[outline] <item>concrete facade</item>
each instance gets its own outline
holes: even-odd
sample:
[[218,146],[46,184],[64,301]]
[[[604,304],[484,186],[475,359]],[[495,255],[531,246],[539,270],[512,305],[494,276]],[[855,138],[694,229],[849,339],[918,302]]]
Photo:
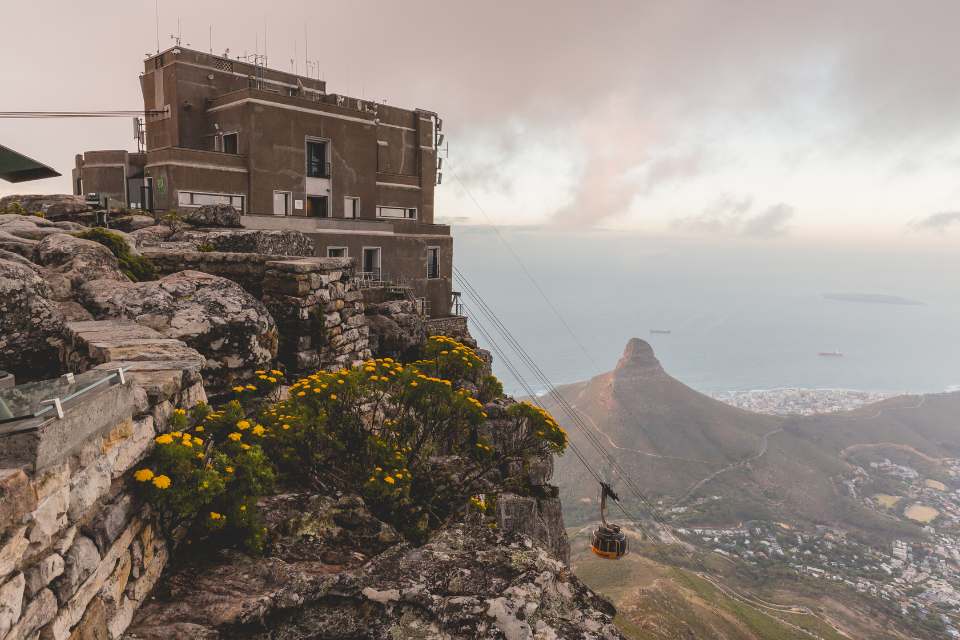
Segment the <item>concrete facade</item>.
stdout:
[[[433,224],[440,119],[433,111],[407,109],[330,93],[323,81],[176,46],[146,59],[140,81],[144,99],[146,153],[90,152],[78,157],[74,180],[76,194],[96,192],[153,210],[188,209],[206,204],[228,203],[244,213],[244,225],[256,229],[298,229],[310,234],[317,248],[317,256],[356,257],[358,269],[376,280],[390,280],[410,286],[436,317],[450,314],[452,243],[449,227]],[[145,191],[125,185],[136,170],[140,166]],[[363,249],[380,249],[377,260],[372,253]]]

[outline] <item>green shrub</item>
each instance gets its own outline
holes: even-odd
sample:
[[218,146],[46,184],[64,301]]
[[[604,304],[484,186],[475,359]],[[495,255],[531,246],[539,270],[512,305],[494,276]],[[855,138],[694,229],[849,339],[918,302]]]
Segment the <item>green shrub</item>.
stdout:
[[[372,512],[414,541],[422,541],[429,532],[458,511],[488,508],[488,503],[476,498],[492,470],[550,452],[562,453],[566,446],[566,434],[546,411],[525,403],[511,405],[494,424],[487,421],[487,407],[470,392],[484,362],[472,349],[449,338],[431,339],[424,352],[433,356],[406,365],[390,358],[372,359],[350,370],[320,371],[293,382],[286,400],[276,400],[283,375],[279,370],[258,371],[256,383],[234,386],[235,399],[216,412],[203,405],[187,414],[178,410],[177,433],[158,437],[158,447],[139,472],[144,493],[172,525],[192,522],[196,534],[225,536],[224,543],[240,542],[256,549],[262,542],[262,529],[256,515],[255,501],[270,489],[275,477],[289,486],[319,490],[337,489],[362,494]],[[155,486],[160,474],[170,479],[167,487]],[[445,371],[461,376],[443,379],[432,372]],[[485,384],[491,388],[499,386],[494,377]]]
[[16,215],[29,215],[26,209],[22,205],[19,201],[14,201],[4,207],[3,210],[0,210],[0,213]]
[[94,227],[78,234],[79,238],[95,241],[107,247],[118,260],[120,270],[132,281],[139,282],[156,279],[156,272],[150,260],[144,256],[132,253],[125,240],[119,235],[101,227]]

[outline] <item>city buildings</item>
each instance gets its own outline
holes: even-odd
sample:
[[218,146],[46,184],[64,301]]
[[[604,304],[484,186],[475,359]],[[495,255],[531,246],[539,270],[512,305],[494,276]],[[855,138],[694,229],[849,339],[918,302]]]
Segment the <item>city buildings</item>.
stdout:
[[230,204],[243,213],[242,226],[254,229],[291,229],[309,234],[320,256],[353,257],[365,278],[409,287],[433,317],[444,317],[451,312],[452,241],[449,226],[434,224],[434,189],[439,180],[437,150],[442,140],[441,121],[436,113],[421,109],[407,109],[328,92],[325,81],[265,67],[257,57],[252,63],[177,46],[146,58],[140,81],[144,102],[143,152],[89,151],[77,156],[72,178],[76,195],[94,193],[127,207],[152,211],[185,210],[208,204]]

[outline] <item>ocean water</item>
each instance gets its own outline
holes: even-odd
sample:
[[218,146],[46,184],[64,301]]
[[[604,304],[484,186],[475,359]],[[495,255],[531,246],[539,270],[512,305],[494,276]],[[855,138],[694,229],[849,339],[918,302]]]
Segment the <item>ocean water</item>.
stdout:
[[[843,388],[880,391],[937,392],[960,385],[960,255],[955,248],[892,247],[849,247],[782,240],[699,242],[611,232],[570,233],[539,229],[501,229],[502,234],[584,347],[577,344],[491,228],[454,226],[456,264],[555,384],[578,381],[613,368],[629,337],[648,339],[668,373],[704,392],[786,387]],[[906,305],[846,301],[823,298],[824,293],[896,295],[922,304]],[[500,362],[494,368],[511,393],[520,388]],[[840,350],[845,357],[820,357],[818,352]],[[669,335],[650,334],[653,328],[671,330]],[[470,316],[471,298],[465,296]]]

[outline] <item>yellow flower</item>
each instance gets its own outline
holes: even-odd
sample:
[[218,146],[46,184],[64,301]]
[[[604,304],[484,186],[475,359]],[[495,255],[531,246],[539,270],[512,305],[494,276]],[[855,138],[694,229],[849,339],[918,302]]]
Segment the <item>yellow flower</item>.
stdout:
[[242,512],[246,511],[246,505],[241,505],[239,508],[240,511]]
[[232,433],[228,434],[228,438],[234,441],[238,441],[242,438],[242,434],[241,434],[237,432],[230,432]]
[[263,426],[258,424],[259,425],[254,426],[252,430],[253,435],[258,436],[263,436],[266,430]]
[[234,471],[234,467],[230,466],[226,466],[225,471],[228,473],[233,473]]
[[182,439],[181,444],[186,447],[192,448],[193,444],[193,442],[188,438],[190,437],[186,437]]
[[234,392],[239,393],[243,392],[246,389],[242,386],[234,386],[232,389]]
[[344,384],[344,380],[340,379],[338,379],[336,383],[341,385]]
[[205,428],[201,425],[199,426],[197,426],[195,430],[199,433],[203,433],[205,430]]
[[134,473],[134,477],[137,481],[142,482],[150,481],[154,476],[153,470],[148,469],[140,469]]
[[331,394],[330,396],[330,400],[337,400],[337,395],[335,394]]
[[241,443],[241,448],[244,450],[249,450],[251,446],[245,443]]
[[417,387],[418,385],[419,384],[415,381],[411,381],[410,386],[413,387]]
[[297,393],[298,398],[299,397],[303,397],[307,394],[305,392],[301,391]]
[[385,482],[389,484],[394,484],[395,482],[394,478],[390,476],[386,476],[384,479]]
[[256,386],[251,384],[247,384],[245,388],[248,390],[254,391],[258,388]]
[[246,420],[241,420],[236,423],[237,428],[241,430],[244,430],[250,427],[250,423]]
[[264,370],[256,370],[254,373],[258,375],[261,375],[266,373],[266,371]]
[[186,415],[186,411],[185,410],[181,408],[177,408],[174,412],[175,415],[182,416]]
[[215,512],[210,512],[210,518],[213,520],[219,520],[223,518],[222,514]]
[[283,375],[282,371],[274,369],[275,370],[271,370],[270,373],[276,376],[280,376]]
[[168,488],[171,484],[171,480],[168,476],[164,475],[158,475],[152,479],[152,484],[159,489],[163,490]]
[[204,458],[204,454],[199,452],[196,455],[196,456],[198,459],[202,459]]
[[173,437],[169,434],[164,434],[155,438],[155,443],[163,445],[171,444],[173,441]]
[[290,426],[289,424],[282,424],[282,429],[285,430],[289,430]]

